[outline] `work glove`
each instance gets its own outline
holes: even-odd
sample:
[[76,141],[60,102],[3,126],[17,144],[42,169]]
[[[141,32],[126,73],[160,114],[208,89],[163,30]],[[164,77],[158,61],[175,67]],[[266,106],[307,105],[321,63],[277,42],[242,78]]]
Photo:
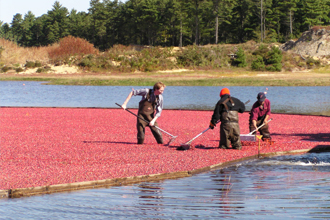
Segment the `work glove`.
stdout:
[[210,121],[209,129],[210,127],[210,129],[214,129],[215,126],[217,126]]

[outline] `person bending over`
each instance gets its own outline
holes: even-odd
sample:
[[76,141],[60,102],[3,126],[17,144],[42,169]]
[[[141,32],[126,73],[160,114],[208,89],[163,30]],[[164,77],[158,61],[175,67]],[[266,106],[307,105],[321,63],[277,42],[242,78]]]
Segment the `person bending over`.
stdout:
[[[252,133],[255,134],[258,130],[260,134],[261,136],[262,134],[262,139],[263,141],[267,141],[271,140],[271,138],[269,130],[268,122],[267,122],[271,114],[271,105],[270,101],[266,98],[266,96],[264,92],[260,92],[257,96],[257,100],[253,105],[250,112],[249,124],[249,128],[250,132],[251,132],[256,129],[256,132]],[[258,128],[261,124],[265,123],[265,125],[259,129]]]
[[162,133],[154,126],[158,126],[156,121],[161,115],[163,107],[163,97],[162,95],[166,86],[161,82],[157,82],[152,89],[145,88],[131,91],[124,102],[122,106],[123,109],[126,109],[127,104],[129,100],[130,100],[132,96],[143,96],[139,103],[138,116],[150,122],[148,123],[141,119],[137,117],[137,144],[144,144],[145,134],[145,127],[149,127],[158,144],[163,144]]

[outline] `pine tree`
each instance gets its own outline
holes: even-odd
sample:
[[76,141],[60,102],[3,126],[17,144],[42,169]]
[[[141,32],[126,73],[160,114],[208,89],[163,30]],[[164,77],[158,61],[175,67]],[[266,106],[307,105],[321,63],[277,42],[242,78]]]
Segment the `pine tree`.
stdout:
[[304,12],[303,19],[303,25],[307,26],[309,29],[313,26],[318,25],[323,25],[324,23],[329,21],[329,4],[328,6],[329,1],[327,0],[306,0],[304,1],[303,2],[303,7]]
[[17,42],[19,42],[21,39],[23,35],[23,19],[21,14],[20,13],[16,13],[18,14],[14,15],[11,25],[11,29],[13,36],[14,40]]
[[90,3],[90,8],[88,9],[90,14],[91,24],[90,28],[91,28],[89,32],[91,36],[91,40],[94,45],[99,48],[103,48],[103,46],[106,42],[106,27],[107,19],[109,14],[106,8],[106,4],[110,1],[106,0],[102,2],[99,0],[91,0]]
[[295,18],[295,13],[297,10],[297,4],[299,0],[289,0],[283,1],[283,0],[279,2],[279,3],[281,14],[281,28],[282,26],[281,33],[284,34],[286,36],[286,40],[293,38],[294,36],[293,27],[295,26],[293,25]]
[[236,66],[241,67],[245,67],[247,66],[246,57],[244,50],[241,48],[243,47],[239,47],[237,53],[236,51],[236,56],[237,56],[233,63]]
[[249,21],[252,16],[252,10],[251,10],[253,5],[251,0],[236,0],[235,2],[234,0],[234,5],[232,15],[233,15],[232,20],[232,22],[230,26],[232,35],[232,37],[231,41],[237,43],[241,43],[247,40],[248,40],[248,36],[253,30],[251,29],[251,25]]
[[32,39],[33,35],[33,31],[32,28],[34,24],[35,20],[35,16],[31,11],[27,11],[29,12],[24,16],[24,21],[23,19],[22,26],[23,30],[22,39],[18,42],[22,45],[27,46],[33,46]]
[[56,0],[53,6],[53,9],[47,13],[47,23],[45,29],[46,27],[46,35],[48,39],[48,43],[50,44],[58,41],[62,38],[69,35],[68,15],[69,13],[67,9],[68,8],[62,7],[62,5],[57,1]]
[[[219,44],[217,43],[222,40],[226,42],[226,40],[229,36],[228,35],[230,31],[229,31],[227,27],[231,24],[232,16],[232,12],[233,4],[231,0],[212,0],[213,4],[214,11],[215,17],[215,44]],[[220,30],[220,35],[219,33]]]
[[48,16],[44,14],[45,15],[39,16],[41,17],[36,18],[31,28],[32,36],[31,42],[30,45],[37,46],[43,46],[48,44],[48,40],[46,34],[47,32],[45,31],[46,27],[47,21]]

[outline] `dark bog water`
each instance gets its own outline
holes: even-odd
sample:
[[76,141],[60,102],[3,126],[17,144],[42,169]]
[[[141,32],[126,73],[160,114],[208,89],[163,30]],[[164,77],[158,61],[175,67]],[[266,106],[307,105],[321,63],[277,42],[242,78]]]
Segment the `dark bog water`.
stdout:
[[330,219],[330,153],[313,154],[304,155],[284,156],[264,159],[241,163],[231,167],[200,174],[187,178],[157,182],[149,182],[126,186],[79,191],[14,199],[0,199],[0,216],[4,219],[218,219],[222,218],[249,219]]

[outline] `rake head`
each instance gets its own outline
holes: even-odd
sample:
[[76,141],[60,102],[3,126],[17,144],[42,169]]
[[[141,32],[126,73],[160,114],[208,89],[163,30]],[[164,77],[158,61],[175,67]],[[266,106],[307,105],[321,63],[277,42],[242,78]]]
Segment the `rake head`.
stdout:
[[169,141],[167,145],[165,146],[170,146],[171,142],[172,144],[178,136],[173,136]]
[[254,135],[244,134],[246,135],[242,134],[244,135],[240,135],[240,140],[243,141],[256,141],[256,136]]
[[186,144],[182,144],[176,149],[179,150],[189,150],[191,146],[190,143],[184,143]]

